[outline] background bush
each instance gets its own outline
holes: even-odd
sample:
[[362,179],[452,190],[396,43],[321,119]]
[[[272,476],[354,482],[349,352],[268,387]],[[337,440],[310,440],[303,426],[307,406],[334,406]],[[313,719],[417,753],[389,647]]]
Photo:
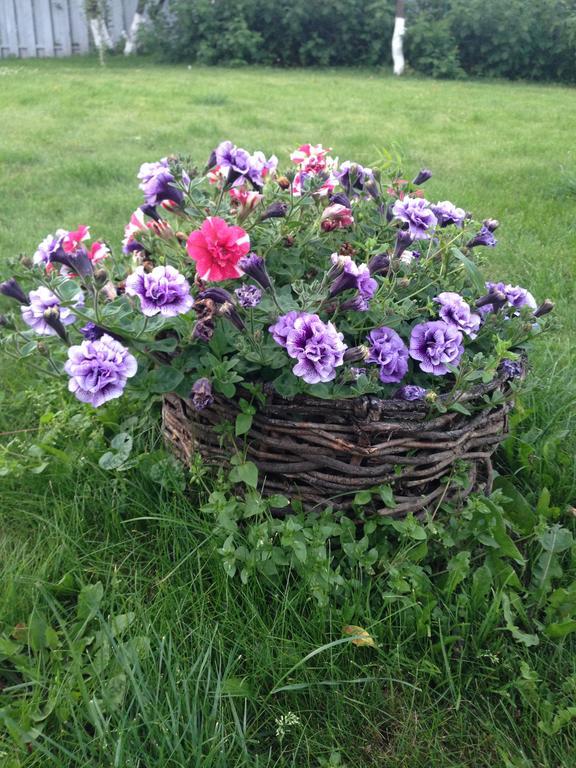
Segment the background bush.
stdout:
[[[166,61],[212,64],[258,64],[284,66],[387,66],[391,64],[390,45],[394,20],[394,0],[168,0],[157,7],[143,36],[146,49]],[[576,82],[576,0],[408,0],[406,48],[408,64],[415,70],[436,77],[486,76],[519,79]]]

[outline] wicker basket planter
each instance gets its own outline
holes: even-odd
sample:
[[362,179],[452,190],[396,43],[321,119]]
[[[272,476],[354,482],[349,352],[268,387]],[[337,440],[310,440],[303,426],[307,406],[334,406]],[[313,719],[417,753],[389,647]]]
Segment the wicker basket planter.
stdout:
[[[490,492],[492,481],[492,454],[507,433],[507,415],[513,405],[506,376],[502,375],[487,385],[482,385],[463,395],[459,401],[473,411],[471,416],[452,411],[440,414],[425,403],[380,399],[370,396],[334,401],[305,396],[287,400],[272,392],[255,417],[246,442],[248,457],[257,465],[265,494],[280,493],[302,501],[305,507],[319,509],[330,504],[336,509],[349,510],[356,492],[384,484],[391,485],[396,501],[395,508],[374,505],[372,513],[400,517],[410,513],[419,514],[444,501],[459,502],[474,491]],[[226,467],[231,452],[213,427],[225,421],[234,422],[239,408],[234,400],[218,397],[210,408],[197,412],[187,400],[172,394],[165,396],[163,410],[163,428],[166,441],[178,458],[188,464],[197,450],[208,464]],[[508,398],[500,405],[475,411],[474,406],[485,395],[498,389]],[[462,482],[463,465],[469,478],[464,488]],[[456,468],[460,479],[452,482]]]

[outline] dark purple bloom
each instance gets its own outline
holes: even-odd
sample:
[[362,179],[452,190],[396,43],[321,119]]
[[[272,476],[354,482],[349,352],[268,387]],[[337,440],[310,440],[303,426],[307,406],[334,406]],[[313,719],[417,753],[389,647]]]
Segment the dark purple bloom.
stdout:
[[206,378],[200,378],[193,384],[190,396],[194,410],[200,411],[212,405],[214,401],[214,397],[210,380]]
[[532,294],[526,289],[519,286],[513,286],[509,284],[500,283],[487,282],[485,287],[489,290],[489,295],[494,294],[498,295],[503,294],[508,305],[517,309],[523,306],[527,306],[535,310],[537,308],[537,304]]
[[522,377],[524,373],[524,366],[521,361],[515,361],[508,359],[504,359],[500,364],[499,368],[508,378],[513,379]]
[[447,323],[453,325],[472,339],[476,338],[481,322],[481,318],[477,313],[472,313],[468,304],[458,293],[452,292],[442,292],[433,300],[440,305],[439,314],[442,320]]
[[394,395],[394,398],[409,401],[423,400],[427,393],[425,388],[415,385],[405,385],[397,390]]
[[413,328],[410,341],[410,356],[418,361],[422,371],[436,375],[444,375],[449,372],[447,365],[457,367],[464,351],[462,343],[462,333],[453,325],[448,324],[443,321],[432,321],[419,324]]
[[281,218],[285,217],[289,206],[285,203],[280,201],[276,201],[269,206],[260,217],[262,221],[266,220],[270,218]]
[[332,283],[329,293],[329,297],[333,297],[346,290],[353,289],[357,289],[361,297],[366,300],[371,299],[376,291],[378,286],[377,282],[371,277],[369,266],[364,264],[358,265],[348,256],[340,256],[334,253],[331,258],[334,267],[339,273]]
[[366,168],[359,164],[348,161],[345,161],[340,165],[339,169],[334,175],[348,196],[356,195],[365,191],[367,183],[374,180],[373,172],[370,168]]
[[402,380],[408,369],[408,349],[396,331],[384,326],[373,330],[368,334],[369,352],[366,362],[377,364],[380,370],[379,377],[382,383],[396,383]]
[[340,304],[340,309],[343,311],[351,311],[364,312],[369,310],[370,304],[368,300],[361,295],[358,295],[346,300]]
[[144,215],[149,217],[158,223],[162,222],[161,218],[157,211],[157,209],[155,205],[148,204],[144,204],[139,207]]
[[135,375],[137,368],[137,362],[127,349],[106,333],[100,339],[93,341],[85,340],[79,345],[70,347],[68,351],[68,360],[64,367],[70,378],[69,389],[80,401],[89,403],[96,407],[111,399],[121,396],[129,378]]
[[26,305],[29,303],[28,298],[15,278],[10,278],[0,284],[0,294],[4,295],[15,300],[21,304]]
[[93,265],[88,255],[87,249],[80,245],[77,249],[71,252],[66,252],[63,248],[59,247],[50,254],[50,264],[56,263],[61,264],[64,268],[61,272],[65,274],[78,275],[84,279],[90,278],[93,273]]
[[63,341],[67,342],[68,338],[66,330],[60,318],[60,310],[58,306],[53,306],[46,309],[43,314],[43,318],[46,325],[52,329]]
[[412,183],[417,186],[422,184],[429,180],[432,176],[432,172],[428,169],[425,168],[420,170],[416,177],[413,179]]
[[346,194],[342,193],[336,193],[330,195],[329,199],[330,205],[340,205],[344,207],[349,209],[351,208],[351,204],[350,200]]
[[325,323],[315,314],[301,313],[293,321],[292,326],[286,337],[285,347],[290,356],[298,361],[292,370],[294,374],[310,384],[334,380],[336,373],[336,367],[342,365],[346,346],[343,341],[343,334],[338,332],[331,322]]
[[276,157],[272,156],[267,160],[264,154],[258,151],[251,155],[245,150],[235,146],[231,141],[225,141],[220,143],[209,160],[215,164],[210,167],[217,166],[225,176],[227,185],[232,186],[241,184],[247,180],[251,182],[253,186],[261,189],[264,185],[265,179],[268,174],[276,170],[278,162]]
[[[44,286],[40,286],[37,290],[30,291],[29,296],[29,306],[21,306],[22,317],[25,323],[31,327],[35,332],[41,335],[57,335],[57,332],[46,321],[44,315],[45,311],[50,308],[55,307],[59,308],[59,320],[64,325],[68,325],[74,322],[76,318],[71,309],[66,307],[62,307],[59,299],[54,293]],[[85,299],[81,291],[74,298],[75,306],[80,307],[83,305]]]
[[80,329],[80,333],[84,336],[84,338],[90,341],[94,341],[100,339],[107,331],[94,323],[90,321]]
[[144,267],[140,266],[126,278],[126,295],[138,297],[142,313],[147,316],[153,316],[159,314],[165,317],[173,317],[187,312],[193,307],[193,299],[190,293],[190,285],[183,275],[171,266],[157,266],[150,272],[146,272]]
[[411,236],[415,239],[430,239],[430,230],[435,228],[437,224],[437,218],[432,210],[428,201],[422,198],[405,197],[403,200],[398,200],[394,205],[392,211],[393,215],[398,219],[408,224],[408,230]]
[[197,322],[194,328],[192,336],[196,339],[207,342],[210,341],[214,333],[215,328],[213,318],[205,318]]
[[471,248],[479,246],[492,247],[496,247],[497,241],[492,232],[487,226],[483,225],[480,231],[467,243],[467,247]]
[[372,276],[379,274],[387,275],[390,265],[390,259],[385,253],[381,253],[376,255],[371,258],[368,264],[369,271]]
[[263,258],[254,253],[250,253],[250,254],[241,258],[238,262],[238,267],[246,274],[256,281],[259,285],[265,289],[270,288],[271,284],[269,276],[266,267],[265,262]]
[[456,207],[451,201],[443,201],[431,206],[432,210],[436,216],[441,227],[445,227],[449,225],[454,225],[461,228],[466,216],[466,212],[461,208]]
[[175,187],[175,178],[170,169],[169,163],[166,157],[157,162],[147,163],[142,164],[137,178],[142,182],[138,185],[143,192],[147,205],[156,206],[167,200],[172,202],[179,206],[183,203],[184,197],[182,191]]
[[260,302],[262,298],[262,292],[256,285],[244,285],[234,291],[239,303],[244,308],[251,308],[257,306]]
[[233,298],[231,294],[223,288],[217,287],[211,287],[202,291],[198,295],[198,299],[209,299],[219,304],[225,303],[226,302],[233,303]]
[[272,335],[275,342],[285,348],[288,335],[293,328],[295,322],[298,318],[303,317],[305,313],[293,310],[282,316],[277,319],[276,323],[269,327],[269,331]]

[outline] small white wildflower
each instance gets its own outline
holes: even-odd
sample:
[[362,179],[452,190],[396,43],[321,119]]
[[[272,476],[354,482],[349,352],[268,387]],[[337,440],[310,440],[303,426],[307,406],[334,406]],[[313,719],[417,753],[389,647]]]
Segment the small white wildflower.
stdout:
[[276,730],[276,736],[281,742],[287,733],[296,726],[301,725],[301,720],[296,714],[289,710],[285,715],[275,718]]

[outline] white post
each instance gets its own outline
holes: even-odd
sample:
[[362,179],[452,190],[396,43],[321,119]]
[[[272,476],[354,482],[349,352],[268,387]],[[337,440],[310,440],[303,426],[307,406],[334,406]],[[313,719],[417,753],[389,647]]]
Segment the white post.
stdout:
[[405,67],[405,61],[403,51],[403,39],[405,32],[404,0],[396,0],[396,11],[394,28],[392,40],[393,71],[395,75],[399,76],[403,74]]

